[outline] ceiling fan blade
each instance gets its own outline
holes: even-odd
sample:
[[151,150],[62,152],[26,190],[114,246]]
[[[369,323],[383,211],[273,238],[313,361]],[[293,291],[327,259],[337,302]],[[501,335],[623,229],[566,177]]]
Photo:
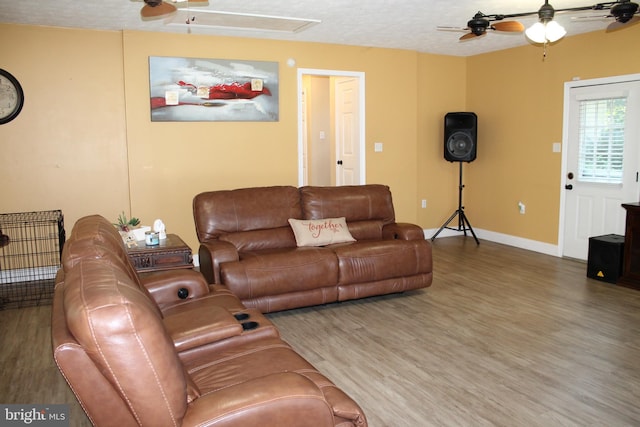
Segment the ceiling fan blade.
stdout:
[[174,4],[184,4],[188,5],[190,3],[208,3],[208,0],[169,0]]
[[636,24],[640,23],[640,16],[635,16],[625,23],[620,22],[616,21],[608,25],[607,29],[606,30],[607,33],[612,32],[623,29]]
[[525,28],[523,24],[517,21],[507,21],[503,22],[498,22],[492,23],[491,28],[495,30],[509,32],[522,32]]
[[459,40],[462,41],[473,39],[479,37],[480,37],[486,34],[477,35],[471,32],[460,37]]
[[591,21],[598,20],[602,20],[610,18],[612,18],[612,15],[611,15],[605,14],[607,15],[591,15],[577,16],[571,17],[571,22]]
[[461,32],[465,32],[469,31],[469,28],[458,27],[448,26],[438,26],[436,29],[440,31],[450,31]]
[[157,6],[153,7],[147,4],[144,5],[140,12],[141,16],[144,18],[155,18],[167,15],[173,13],[177,10],[176,7],[170,4],[163,1]]

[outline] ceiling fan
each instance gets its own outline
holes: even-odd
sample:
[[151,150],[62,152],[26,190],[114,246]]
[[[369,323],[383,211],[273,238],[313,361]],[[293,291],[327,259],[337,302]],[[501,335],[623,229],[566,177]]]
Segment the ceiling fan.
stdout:
[[539,11],[513,14],[492,14],[488,15],[481,12],[477,12],[472,19],[467,22],[467,27],[463,28],[455,27],[438,27],[439,30],[470,31],[459,39],[466,40],[475,38],[485,35],[488,29],[493,30],[509,32],[520,32],[524,31],[524,27],[519,21],[501,21],[507,18],[511,18],[538,15],[541,20],[552,20],[554,12],[573,12],[593,10],[595,11],[606,10],[610,12],[606,15],[578,17],[574,19],[592,19],[613,18],[616,20],[608,26],[607,31],[611,31],[633,24],[640,22],[640,12],[638,4],[627,0],[621,0],[610,2],[598,3],[594,5],[559,9],[555,9],[548,4],[548,0],[544,4]]
[[473,18],[467,22],[467,27],[463,28],[455,27],[445,27],[441,26],[437,27],[440,30],[445,30],[464,31],[468,33],[460,37],[460,40],[466,40],[476,38],[485,35],[488,30],[492,30],[508,32],[520,32],[524,31],[524,25],[517,21],[502,21],[506,18],[510,18],[520,16],[524,16],[524,14],[513,14],[509,15],[495,14],[487,15],[479,11],[475,14]]
[[598,11],[603,10],[607,10],[610,12],[605,15],[598,15],[575,17],[571,19],[575,20],[596,19],[606,19],[613,18],[616,20],[608,26],[606,31],[608,32],[623,28],[627,26],[637,24],[640,20],[640,14],[639,5],[628,0],[617,0],[619,1],[611,2],[599,3],[587,9]]
[[205,6],[202,3],[208,4],[208,0],[170,0],[166,1],[160,0],[143,0],[145,4],[140,11],[141,17],[144,19],[153,19],[166,16],[176,12],[177,8],[174,4],[178,4],[179,3],[184,4],[188,7],[190,3],[199,3],[198,6]]

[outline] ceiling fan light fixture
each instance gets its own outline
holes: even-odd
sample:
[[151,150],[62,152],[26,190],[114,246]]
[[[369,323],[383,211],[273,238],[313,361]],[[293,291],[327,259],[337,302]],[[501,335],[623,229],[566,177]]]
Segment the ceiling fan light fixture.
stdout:
[[525,31],[526,37],[535,43],[545,43],[550,42],[552,43],[558,41],[566,35],[566,30],[561,25],[554,21],[544,23],[540,22],[534,24]]
[[527,29],[525,32],[526,37],[535,43],[544,43],[546,39],[545,36],[545,26],[542,22],[537,22]]
[[545,4],[539,9],[538,14],[540,21],[534,24],[525,31],[526,37],[535,43],[545,43],[558,41],[566,35],[566,30],[553,19],[555,12],[554,8],[545,0]]
[[551,22],[546,23],[546,31],[545,36],[548,41],[553,43],[563,38],[567,33],[564,27],[561,26],[558,22],[554,21],[549,21]]

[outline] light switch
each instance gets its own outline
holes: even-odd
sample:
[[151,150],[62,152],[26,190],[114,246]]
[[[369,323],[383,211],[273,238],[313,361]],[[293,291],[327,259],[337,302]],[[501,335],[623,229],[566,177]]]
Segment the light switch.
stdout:
[[552,149],[554,153],[557,153],[561,152],[561,143],[557,142],[554,142],[552,146]]
[[379,142],[375,142],[374,145],[374,151],[377,152],[382,152],[383,150],[383,143]]

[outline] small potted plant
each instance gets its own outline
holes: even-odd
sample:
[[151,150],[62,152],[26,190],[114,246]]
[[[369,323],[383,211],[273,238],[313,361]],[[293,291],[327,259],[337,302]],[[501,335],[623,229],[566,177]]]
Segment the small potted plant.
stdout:
[[133,228],[140,224],[140,219],[133,217],[128,219],[123,211],[118,217],[117,223],[113,223],[120,231],[129,232]]
[[115,225],[119,231],[126,244],[134,243],[139,240],[144,240],[145,234],[144,236],[145,231],[150,230],[150,227],[140,227],[140,220],[135,217],[131,217],[129,220],[123,211],[118,217],[117,222],[113,224]]

